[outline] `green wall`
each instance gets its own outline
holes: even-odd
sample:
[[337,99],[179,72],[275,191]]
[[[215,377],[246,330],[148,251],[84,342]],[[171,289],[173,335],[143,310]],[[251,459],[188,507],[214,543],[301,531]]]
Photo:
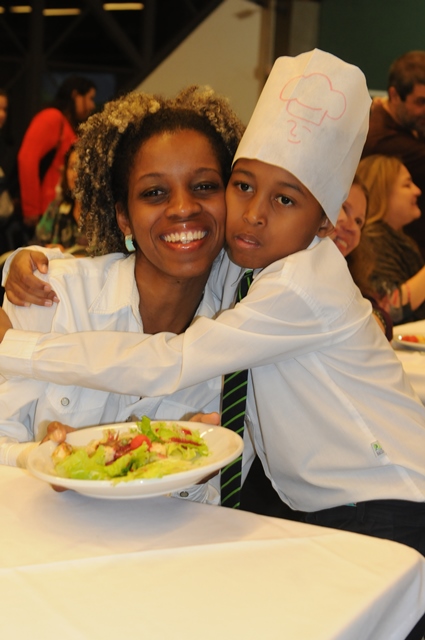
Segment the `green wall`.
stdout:
[[418,49],[425,50],[425,0],[321,0],[318,47],[339,56],[343,59],[360,67],[366,76],[370,90],[386,90],[387,73],[391,62],[400,55],[408,51]]

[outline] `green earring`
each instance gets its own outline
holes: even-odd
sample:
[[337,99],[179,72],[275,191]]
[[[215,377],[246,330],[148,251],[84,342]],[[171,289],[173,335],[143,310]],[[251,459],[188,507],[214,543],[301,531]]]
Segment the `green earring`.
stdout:
[[132,234],[129,234],[125,236],[125,245],[128,252],[131,253],[135,251],[135,247],[133,242],[133,238]]

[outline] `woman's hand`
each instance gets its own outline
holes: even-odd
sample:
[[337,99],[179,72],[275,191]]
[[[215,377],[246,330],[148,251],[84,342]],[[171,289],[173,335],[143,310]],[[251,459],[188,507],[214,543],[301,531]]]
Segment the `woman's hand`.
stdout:
[[[68,433],[75,431],[75,428],[63,424],[57,421],[54,421],[49,424],[47,428],[47,434],[43,439],[40,444],[48,441],[52,441],[58,444],[64,442]],[[62,492],[67,490],[67,488],[60,486],[55,485],[51,485],[53,489],[57,492]]]
[[48,259],[43,253],[36,251],[24,249],[18,252],[11,263],[8,277],[6,281],[5,288],[6,294],[10,302],[19,306],[30,306],[30,304],[35,304],[41,306],[52,306],[53,302],[59,302],[57,297],[50,284],[46,283],[35,276],[33,273],[37,268],[41,273],[47,273],[48,267]]
[[0,307],[0,342],[2,341],[5,334],[8,329],[13,328],[9,318],[4,310]]
[[75,431],[76,429],[57,421],[52,421],[48,426],[46,435],[43,439],[40,444],[48,441],[52,441],[59,444],[65,441],[67,434]]

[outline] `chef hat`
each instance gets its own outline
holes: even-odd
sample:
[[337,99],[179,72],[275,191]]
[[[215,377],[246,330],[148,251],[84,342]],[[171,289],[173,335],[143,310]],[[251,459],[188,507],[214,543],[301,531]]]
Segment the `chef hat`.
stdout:
[[285,169],[303,183],[320,203],[330,220],[335,225],[342,204],[347,197],[359,162],[367,133],[371,100],[368,92],[365,78],[360,69],[326,52],[316,49],[296,56],[278,58],[275,62],[235,155],[235,161],[239,158],[256,159]]

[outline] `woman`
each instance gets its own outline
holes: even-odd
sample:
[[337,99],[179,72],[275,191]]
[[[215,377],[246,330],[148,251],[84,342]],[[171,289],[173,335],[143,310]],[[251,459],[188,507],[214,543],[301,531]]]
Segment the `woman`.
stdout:
[[[22,309],[4,303],[14,325],[46,331],[72,331],[92,328],[135,332],[184,331],[197,312],[212,316],[221,302],[208,283],[212,265],[215,274],[221,262],[225,219],[225,186],[230,174],[232,159],[242,132],[242,126],[225,101],[209,90],[202,91],[192,86],[172,100],[134,93],[107,104],[102,113],[93,115],[82,127],[76,148],[80,162],[77,194],[81,201],[81,222],[90,240],[96,237],[96,253],[103,256],[96,261],[89,258],[52,261],[50,275],[62,302],[55,307]],[[91,424],[123,421],[133,414],[175,419],[202,410],[217,410],[221,383],[219,378],[204,387],[187,389],[166,399],[103,393],[77,387],[60,387],[22,379],[0,384],[0,463],[25,466],[31,440],[45,437],[47,423],[58,421],[75,428]]]
[[12,145],[10,134],[7,130],[7,123],[9,107],[9,100],[7,92],[0,87],[0,225],[3,237],[0,240],[0,255],[11,248],[6,235],[6,228],[14,211],[14,205],[10,190],[11,151]]
[[31,121],[23,139],[18,155],[18,165],[22,212],[26,226],[32,230],[47,207],[55,198],[65,154],[76,138],[78,125],[85,120],[94,111],[96,90],[95,83],[86,77],[70,76],[60,86],[52,105],[41,110]]
[[369,299],[372,305],[374,317],[389,340],[393,337],[392,321],[390,316],[379,304],[371,292],[370,287],[366,279],[361,279],[352,267],[356,264],[356,256],[361,250],[363,262],[365,253],[364,247],[359,247],[368,212],[368,192],[360,177],[356,174],[346,200],[343,204],[331,237],[342,254],[346,258],[348,266],[357,284],[365,297]]
[[422,215],[416,202],[421,192],[413,182],[408,170],[397,158],[377,155],[373,155],[362,160],[359,165],[358,173],[369,193],[369,214],[366,222],[361,245],[368,254],[359,254],[353,262],[353,274],[367,281],[369,287],[382,306],[388,310],[395,324],[425,318],[425,270],[423,258],[416,244],[403,230],[405,226]]
[[42,217],[36,228],[35,241],[47,247],[56,247],[62,250],[78,255],[86,255],[87,240],[79,229],[79,221],[81,209],[80,202],[75,199],[74,192],[77,174],[77,155],[74,144],[65,155],[63,172],[61,182],[61,199],[51,202]]

